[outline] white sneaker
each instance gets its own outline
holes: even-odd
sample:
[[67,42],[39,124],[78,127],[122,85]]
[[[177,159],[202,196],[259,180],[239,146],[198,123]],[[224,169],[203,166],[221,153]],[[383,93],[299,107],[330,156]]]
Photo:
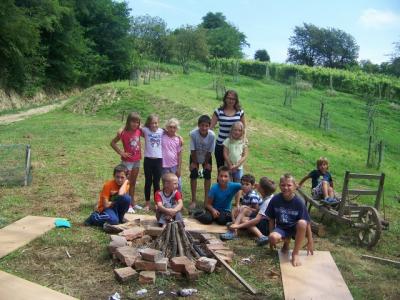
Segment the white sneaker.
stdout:
[[130,206],[127,212],[127,213],[134,214],[135,212],[135,210],[131,207],[133,206]]
[[134,209],[139,210],[143,209],[143,207],[137,204],[134,206]]

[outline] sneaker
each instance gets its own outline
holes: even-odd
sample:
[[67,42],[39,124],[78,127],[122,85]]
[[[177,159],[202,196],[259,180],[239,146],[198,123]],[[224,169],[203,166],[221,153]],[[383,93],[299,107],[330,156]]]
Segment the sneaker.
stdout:
[[334,198],[329,197],[327,198],[322,200],[323,203],[329,205],[334,205],[338,203],[338,200]]
[[132,206],[129,206],[129,208],[127,212],[127,213],[134,214],[135,212],[135,211]]
[[91,220],[91,218],[89,217],[84,221],[84,225],[87,226],[91,226],[92,225]]
[[237,238],[235,234],[231,231],[229,231],[223,234],[220,234],[221,241],[222,240],[232,240]]
[[103,225],[103,229],[106,233],[113,234],[119,233],[123,231],[122,229],[114,225],[112,225],[108,223],[104,223]]
[[138,210],[144,209],[143,208],[143,207],[137,204],[132,208]]
[[234,223],[232,222],[227,222],[226,225],[228,228]]
[[266,245],[269,241],[269,238],[266,236],[262,236],[256,239],[256,241],[257,245],[260,246]]

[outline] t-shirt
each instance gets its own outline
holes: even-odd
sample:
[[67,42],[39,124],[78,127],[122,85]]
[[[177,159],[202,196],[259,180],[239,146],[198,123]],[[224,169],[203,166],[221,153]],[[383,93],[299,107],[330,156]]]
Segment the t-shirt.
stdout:
[[178,161],[178,154],[182,151],[182,147],[180,138],[177,136],[170,137],[165,132],[162,136],[162,167],[167,168],[169,168],[177,166],[179,162]]
[[213,208],[214,208],[219,211],[231,211],[231,206],[232,200],[235,194],[241,189],[241,185],[240,183],[232,182],[228,182],[226,189],[221,189],[219,184],[217,183],[213,184],[209,191],[208,196],[209,198],[213,199],[213,205],[212,203]]
[[150,128],[144,127],[143,126],[142,130],[145,140],[145,151],[144,155],[145,157],[154,158],[162,158],[162,150],[161,141],[163,133],[163,129],[159,128],[154,132],[149,129]]
[[[97,211],[101,213],[102,212],[104,211],[103,200],[105,200],[112,201],[114,197],[118,196],[118,194],[120,187],[116,182],[116,181],[112,179],[113,180],[106,181],[103,186],[102,190],[100,193],[97,207]],[[124,192],[126,195],[129,191],[129,183],[128,183]]]
[[244,115],[244,111],[242,110],[237,111],[233,116],[227,116],[221,108],[219,108],[214,111],[214,113],[216,116],[219,123],[219,131],[217,139],[217,143],[218,145],[222,145],[223,141],[229,136],[229,134],[231,127],[235,122],[240,121],[243,115]]
[[316,169],[316,170],[311,171],[308,176],[311,177],[312,181],[312,188],[314,188],[322,181],[327,181],[331,186],[333,182],[333,180],[331,175],[328,171],[324,174],[322,174],[320,170]]
[[302,200],[296,195],[289,201],[285,200],[281,193],[274,196],[271,200],[267,208],[266,213],[267,217],[271,219],[275,219],[277,227],[284,229],[293,229],[296,225],[298,220],[302,219],[310,222],[310,218],[306,207]]
[[127,162],[135,162],[140,160],[141,158],[141,147],[140,140],[141,132],[140,128],[135,130],[123,130],[119,133],[119,137],[121,140],[123,145],[124,151],[124,152],[129,153],[133,156],[126,158],[121,157],[121,160]]
[[249,205],[249,206],[253,204],[261,204],[262,202],[262,200],[256,191],[252,190],[251,191],[244,195],[243,195],[241,203],[243,205]]
[[177,190],[176,190],[169,195],[165,195],[165,193],[161,190],[162,191],[157,191],[154,196],[154,199],[156,204],[161,202],[164,207],[167,208],[171,208],[178,204],[178,200],[181,200],[182,198],[181,193]]
[[208,152],[212,153],[214,152],[215,144],[215,135],[213,131],[208,129],[208,133],[206,137],[201,136],[198,127],[190,132],[190,151],[196,151],[197,162],[202,165],[205,161],[205,157]]
[[266,197],[262,199],[262,203],[259,208],[258,214],[262,215],[262,217],[268,219],[268,217],[266,215],[266,211],[271,200],[274,196],[272,193],[271,195]]
[[[243,152],[245,147],[247,147],[247,141],[243,140],[236,140],[228,138],[226,138],[223,143],[224,147],[228,149],[229,156],[229,160],[235,165],[242,157]],[[244,165],[242,165],[237,169],[242,169]]]

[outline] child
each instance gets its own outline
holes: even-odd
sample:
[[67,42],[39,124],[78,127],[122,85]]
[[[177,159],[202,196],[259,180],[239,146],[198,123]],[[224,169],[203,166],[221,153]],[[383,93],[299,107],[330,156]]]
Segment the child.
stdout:
[[312,197],[315,199],[321,199],[323,203],[330,205],[336,204],[339,202],[335,198],[333,187],[333,180],[331,175],[328,171],[329,167],[328,159],[324,157],[320,157],[317,161],[316,166],[318,168],[312,171],[299,182],[299,188],[301,188],[304,182],[310,178],[312,179]]
[[[259,208],[260,203],[261,205],[262,200],[254,189],[255,185],[255,180],[254,176],[249,174],[244,174],[241,179],[241,188],[243,195],[241,200],[241,204],[234,208],[232,212],[232,223],[238,225],[246,219],[252,216],[253,218],[257,215]],[[237,235],[237,229],[230,229],[229,231],[219,236],[223,240],[230,240],[234,239]],[[228,223],[227,225],[233,225]]]
[[[136,182],[139,171],[140,162],[141,158],[141,150],[140,137],[142,133],[140,126],[140,118],[139,114],[135,112],[131,112],[128,116],[126,122],[125,127],[118,130],[117,134],[111,142],[111,146],[121,157],[121,163],[128,169],[129,185],[130,186],[129,191],[132,203],[131,204],[128,211],[130,213],[134,213],[135,203],[135,190]],[[124,151],[119,148],[117,144],[120,139],[122,143]]]
[[236,218],[241,220],[240,224],[232,224],[229,228],[230,230],[245,229],[252,233],[257,237],[256,242],[258,246],[261,246],[267,244],[269,240],[268,237],[269,232],[268,227],[269,229],[268,219],[266,215],[266,210],[271,200],[276,189],[275,182],[266,177],[262,177],[257,185],[257,189],[260,194],[262,198],[262,204],[261,204],[258,212],[255,217],[250,216],[249,218],[244,217],[244,211]]
[[214,152],[215,144],[215,133],[210,129],[211,119],[208,115],[201,115],[198,120],[198,127],[190,132],[190,160],[189,164],[191,189],[191,202],[189,208],[194,209],[196,205],[197,180],[199,172],[199,165],[201,164],[203,168],[204,188],[204,206],[206,206],[207,198],[211,183],[212,159],[212,152]]
[[142,135],[145,139],[144,167],[145,181],[145,185],[144,189],[145,197],[146,204],[144,210],[149,210],[150,208],[151,188],[152,184],[154,192],[160,190],[160,181],[162,170],[162,150],[161,141],[163,133],[163,129],[159,128],[159,119],[157,115],[150,114],[147,119],[145,125],[142,129]]
[[162,142],[161,140],[162,148],[162,174],[169,173],[174,173],[178,178],[178,188],[179,192],[182,192],[181,181],[182,150],[182,138],[176,135],[176,133],[179,128],[179,122],[176,118],[172,118],[166,122],[164,135],[163,133],[162,138]]
[[248,150],[247,140],[245,137],[245,131],[244,126],[242,122],[238,121],[233,124],[231,128],[230,133],[228,138],[224,140],[223,145],[224,145],[223,152],[224,156],[225,164],[229,169],[231,173],[232,179],[235,182],[239,182],[243,174],[243,164],[247,158]]
[[282,248],[283,253],[288,252],[290,241],[292,237],[295,237],[295,245],[292,253],[292,257],[291,261],[293,266],[297,266],[301,265],[299,258],[299,251],[302,246],[303,241],[306,235],[308,241],[307,244],[307,254],[313,254],[313,241],[310,223],[310,218],[306,207],[303,201],[295,194],[296,186],[295,180],[293,176],[289,174],[284,174],[280,179],[280,186],[281,192],[273,197],[270,202],[267,209],[266,214],[269,219],[269,240],[271,248],[275,247],[277,243],[283,240],[284,244]]
[[128,170],[125,165],[121,164],[114,168],[113,175],[114,179],[105,182],[101,191],[96,209],[85,222],[86,225],[102,226],[106,224],[115,225],[123,223],[123,218],[128,209],[132,199],[128,193],[129,189],[129,182],[127,179]]
[[227,223],[232,221],[231,216],[231,209],[232,199],[235,195],[241,188],[241,183],[230,182],[229,167],[223,166],[218,169],[217,183],[213,184],[210,190],[208,195],[208,199],[205,212],[195,217],[202,223],[205,224],[211,224],[214,220],[220,225],[226,225]]
[[156,216],[159,226],[165,226],[167,222],[174,221],[182,221],[182,217],[181,212],[183,205],[181,194],[177,189],[178,185],[178,178],[175,174],[171,173],[166,173],[162,175],[163,191],[156,191],[154,198],[156,206]]

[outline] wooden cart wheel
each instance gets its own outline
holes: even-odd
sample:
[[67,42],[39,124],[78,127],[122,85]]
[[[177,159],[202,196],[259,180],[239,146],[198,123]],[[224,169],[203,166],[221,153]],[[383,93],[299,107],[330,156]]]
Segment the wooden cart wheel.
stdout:
[[360,240],[361,245],[371,248],[376,245],[380,237],[382,229],[380,219],[378,213],[376,209],[372,207],[363,207],[360,211],[358,218],[358,222],[363,224],[365,227],[359,229],[358,236],[359,242]]

